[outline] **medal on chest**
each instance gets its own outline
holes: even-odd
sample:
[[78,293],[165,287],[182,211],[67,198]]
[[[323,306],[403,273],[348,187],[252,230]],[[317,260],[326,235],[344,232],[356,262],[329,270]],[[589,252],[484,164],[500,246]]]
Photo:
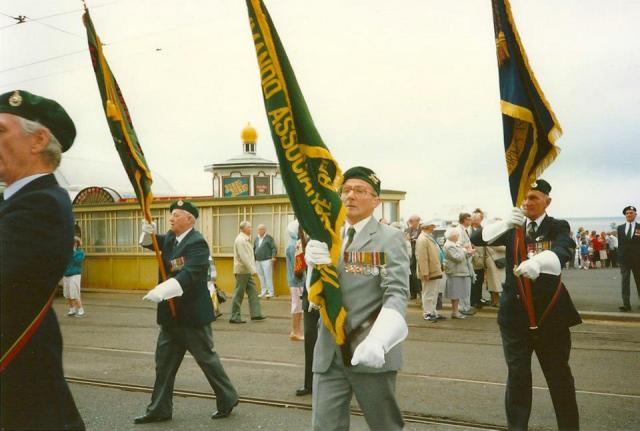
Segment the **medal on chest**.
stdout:
[[344,254],[343,259],[345,271],[349,273],[360,273],[366,275],[371,275],[376,276],[380,274],[386,275],[386,258],[384,252],[370,251],[345,251]]

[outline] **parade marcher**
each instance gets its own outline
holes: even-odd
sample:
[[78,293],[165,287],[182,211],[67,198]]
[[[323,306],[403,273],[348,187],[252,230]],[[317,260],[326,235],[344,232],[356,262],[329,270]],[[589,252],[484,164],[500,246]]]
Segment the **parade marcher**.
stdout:
[[[192,355],[204,373],[216,396],[217,411],[212,414],[211,419],[226,418],[238,403],[238,394],[226,373],[214,348],[211,324],[215,319],[213,306],[207,284],[209,247],[205,239],[194,227],[199,211],[190,201],[178,200],[170,205],[170,231],[164,235],[157,235],[157,240],[162,253],[162,260],[168,277],[145,295],[143,299],[157,303],[157,322],[160,326],[155,356],[156,376],[151,401],[146,410],[145,414],[134,419],[135,424],[165,421],[172,419],[173,405],[172,401],[174,384],[177,371],[187,350]],[[155,224],[144,221],[139,245],[153,250],[151,235],[156,233]]]
[[618,237],[618,251],[617,258],[621,273],[621,289],[623,305],[619,309],[624,312],[631,311],[630,292],[630,275],[633,274],[639,298],[640,298],[640,223],[636,222],[637,212],[635,206],[627,206],[622,210],[627,222],[617,227]]
[[254,239],[253,249],[256,262],[256,268],[261,286],[261,292],[259,296],[262,298],[270,298],[274,296],[273,275],[273,266],[277,259],[276,258],[277,249],[273,237],[266,233],[266,227],[261,223],[258,227],[258,236]]
[[416,269],[415,243],[421,232],[420,225],[421,218],[416,214],[412,214],[407,221],[407,227],[405,230],[406,239],[410,242],[412,252],[410,256],[410,299],[416,299],[420,293],[421,289],[421,283],[417,276]]
[[266,318],[262,315],[260,303],[255,282],[253,278],[256,273],[255,259],[250,237],[252,230],[251,223],[245,220],[240,223],[239,227],[240,231],[234,242],[234,255],[233,266],[236,283],[232,303],[230,322],[235,324],[246,323],[241,317],[241,306],[246,292],[248,297],[250,310],[250,316],[252,321],[261,321]]
[[63,296],[67,299],[69,307],[68,316],[83,317],[85,313],[81,300],[81,281],[82,267],[85,257],[84,251],[80,248],[81,244],[81,239],[75,236],[73,252],[71,259],[65,270],[63,278]]
[[[342,303],[347,312],[345,324],[348,345],[344,349],[353,352],[350,362],[324,324],[320,325],[314,356],[313,367],[314,373],[312,427],[316,431],[349,430],[351,398],[354,393],[370,429],[390,431],[403,429],[404,423],[395,395],[396,376],[402,362],[401,343],[409,333],[405,319],[409,290],[409,258],[403,234],[394,228],[381,224],[371,215],[380,203],[380,181],[373,171],[364,167],[354,167],[344,173],[344,182],[340,192],[346,215],[343,237],[344,257],[337,267]],[[327,244],[311,239],[306,248],[306,258],[310,266],[331,262]],[[364,265],[358,262],[372,262],[385,260],[385,266]]]
[[0,364],[0,429],[50,429],[85,430],[84,425],[64,377],[62,365],[62,338],[57,318],[51,306],[57,286],[72,255],[74,236],[72,208],[68,193],[59,185],[52,172],[59,166],[62,154],[70,148],[76,135],[74,123],[61,105],[54,101],[19,89],[0,95],[0,178],[7,186],[0,198],[0,257],[1,333],[0,342],[2,358]]
[[[581,323],[581,319],[574,306],[566,289],[560,280],[561,270],[572,257],[575,243],[571,237],[569,225],[566,221],[552,218],[545,213],[551,201],[549,194],[552,188],[546,180],[539,179],[531,185],[522,203],[522,208],[513,208],[512,213],[502,221],[487,226],[473,234],[472,240],[475,245],[505,245],[507,253],[506,280],[498,315],[498,319],[508,371],[505,401],[508,429],[526,430],[531,412],[532,392],[531,355],[535,351],[547,382],[554,407],[559,430],[578,430],[579,418],[576,400],[574,381],[569,364],[571,346],[570,327]],[[515,253],[515,227],[523,227],[528,258],[514,270]],[[527,303],[519,291],[516,276],[530,278],[532,286],[533,304]],[[534,308],[537,328],[532,329],[524,303]],[[547,316],[541,322],[542,315]]]
[[293,220],[288,224],[287,229],[289,240],[285,252],[285,256],[287,271],[287,277],[291,300],[292,329],[288,337],[294,341],[304,341],[302,330],[302,291],[305,279],[301,276],[296,276],[294,269],[295,264],[296,248],[298,241],[299,224],[297,220]]
[[441,258],[443,257],[443,253],[433,236],[433,232],[436,226],[435,222],[429,221],[422,225],[422,231],[416,242],[415,250],[417,265],[417,275],[421,281],[422,285],[422,296],[423,318],[430,322],[437,322],[439,317],[436,308],[437,299],[443,275]]

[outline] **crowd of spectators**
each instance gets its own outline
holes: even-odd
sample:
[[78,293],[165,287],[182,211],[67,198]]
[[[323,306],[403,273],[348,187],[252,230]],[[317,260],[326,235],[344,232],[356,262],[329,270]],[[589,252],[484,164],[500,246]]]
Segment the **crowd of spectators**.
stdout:
[[617,233],[614,231],[597,233],[595,230],[589,231],[581,226],[574,235],[577,246],[575,259],[573,263],[575,267],[585,269],[593,269],[613,267],[618,267],[617,256],[618,242]]

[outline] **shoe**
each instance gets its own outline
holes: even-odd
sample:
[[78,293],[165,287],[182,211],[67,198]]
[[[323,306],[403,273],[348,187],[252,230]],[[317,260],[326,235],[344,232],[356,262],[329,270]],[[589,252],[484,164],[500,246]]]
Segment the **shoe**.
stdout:
[[291,333],[289,336],[289,338],[293,341],[304,341],[304,336],[302,336]]
[[303,387],[300,388],[296,390],[295,394],[297,395],[295,396],[303,396],[308,395],[312,393],[312,389],[308,388],[303,386]]
[[247,322],[244,320],[239,320],[231,319],[230,318],[229,323],[236,324],[242,324]]
[[211,419],[219,419],[228,417],[231,413],[234,407],[238,406],[239,401],[237,401],[229,408],[230,409],[225,411],[219,410],[217,411],[212,414]]
[[85,315],[85,311],[83,310],[76,312],[74,317],[84,317]]
[[134,420],[134,424],[141,424],[168,421],[172,419],[171,415],[167,417],[162,417],[154,416],[150,414],[147,413],[147,414],[137,417]]
[[259,295],[257,296],[260,298],[265,298],[266,294],[262,293]]
[[623,312],[627,312],[631,311],[631,307],[629,306],[621,306],[620,305],[619,310]]
[[490,305],[490,300],[484,299],[484,298],[480,300],[480,303],[483,305]]
[[432,314],[427,314],[424,316],[424,320],[434,323],[437,322],[437,316],[431,315]]
[[216,318],[218,318],[222,316],[224,314],[220,312],[216,312],[215,315]]
[[455,314],[452,314],[451,317],[453,319],[466,319],[466,316],[463,314],[459,312]]
[[468,310],[461,310],[460,312],[465,315],[470,316],[475,315],[477,310],[473,307],[472,307]]
[[264,316],[259,316],[255,317],[251,317],[251,320],[254,321],[261,321],[266,319],[266,317]]
[[270,298],[274,297],[274,295],[270,293],[269,293],[265,295],[266,298]]
[[77,311],[74,309],[70,309],[67,314],[67,316],[73,316],[75,315]]

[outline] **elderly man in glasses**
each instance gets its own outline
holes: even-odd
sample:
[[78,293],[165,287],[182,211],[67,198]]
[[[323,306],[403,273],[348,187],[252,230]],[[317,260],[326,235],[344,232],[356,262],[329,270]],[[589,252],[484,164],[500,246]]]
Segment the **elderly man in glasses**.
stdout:
[[[344,346],[339,346],[324,324],[320,325],[314,356],[313,407],[312,424],[313,430],[349,430],[351,397],[354,393],[370,429],[401,430],[404,426],[401,412],[395,397],[396,376],[402,362],[401,344],[408,332],[405,317],[409,291],[409,257],[402,232],[379,222],[373,217],[374,210],[380,203],[380,181],[373,171],[364,167],[355,167],[345,172],[341,198],[346,211],[346,221],[343,234],[343,258],[337,267],[343,306],[348,310],[345,325],[347,340]],[[306,256],[309,264],[321,264],[330,261],[327,245],[312,239],[307,245]]]

